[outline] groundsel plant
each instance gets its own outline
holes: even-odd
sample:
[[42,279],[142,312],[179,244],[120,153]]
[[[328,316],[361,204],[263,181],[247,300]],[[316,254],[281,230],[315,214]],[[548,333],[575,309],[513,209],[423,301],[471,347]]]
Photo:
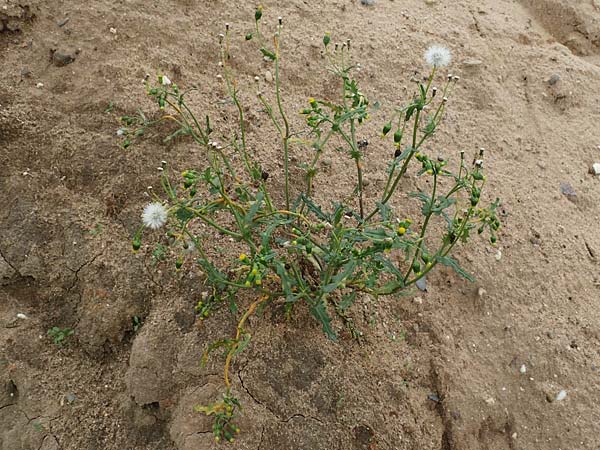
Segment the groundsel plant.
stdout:
[[[391,295],[412,287],[439,264],[452,267],[461,276],[472,279],[450,255],[457,244],[468,242],[474,229],[479,234],[487,232],[493,245],[500,224],[495,212],[498,201],[486,206],[480,200],[486,181],[483,169],[484,149],[477,151],[472,162],[460,151],[455,165],[438,155],[428,143],[439,128],[458,77],[446,74],[441,80],[437,72],[451,62],[450,50],[436,45],[425,51],[425,60],[431,67],[427,77],[415,83],[415,94],[385,120],[381,131],[390,148],[386,183],[375,201],[364,196],[364,180],[367,140],[358,138],[360,128],[379,105],[370,103],[352,74],[351,42],[333,43],[329,33],[323,37],[323,57],[341,87],[339,99],[309,98],[300,112],[306,128],[294,131],[282,98],[281,73],[283,20],[279,17],[273,37],[266,39],[261,28],[263,10],[256,9],[253,29],[245,35],[246,45],[257,47],[257,54],[269,64],[274,75],[273,92],[256,92],[257,105],[269,120],[281,145],[282,173],[269,175],[250,149],[246,113],[239,96],[239,83],[230,64],[230,25],[219,35],[221,80],[237,114],[236,131],[229,137],[216,133],[209,117],[195,114],[186,101],[194,89],[185,90],[162,74],[155,83],[145,79],[147,94],[160,108],[159,118],[150,120],[144,115],[121,118],[123,146],[128,147],[151,125],[167,120],[176,124],[176,131],[167,138],[188,136],[207,154],[207,166],[187,169],[179,175],[171,174],[164,160],[159,171],[164,194],[143,209],[142,226],[133,238],[133,249],[140,250],[144,228],[149,239],[156,239],[162,256],[167,245],[175,256],[175,269],[202,270],[212,291],[198,300],[196,310],[200,321],[227,303],[233,313],[240,316],[234,336],[211,344],[202,357],[204,363],[214,349],[224,350],[224,397],[197,410],[213,417],[215,440],[232,441],[239,430],[233,421],[240,407],[229,372],[233,360],[250,342],[251,334],[246,325],[249,317],[271,305],[282,304],[289,315],[299,307],[307,308],[331,340],[338,338],[336,320],[354,334],[351,306],[364,295],[375,297]],[[348,158],[355,173],[355,185],[343,201],[323,205],[315,202],[316,179],[322,154],[336,151],[340,157]],[[408,173],[428,179],[429,192],[411,192],[408,196],[421,204],[420,216],[407,217],[406,210],[392,208],[392,199],[401,196],[401,179]],[[290,146],[302,146],[307,159],[297,164],[305,176],[300,182],[290,179]],[[237,253],[226,255],[214,249],[217,242],[229,241]],[[273,188],[274,178],[282,177],[282,193]]]

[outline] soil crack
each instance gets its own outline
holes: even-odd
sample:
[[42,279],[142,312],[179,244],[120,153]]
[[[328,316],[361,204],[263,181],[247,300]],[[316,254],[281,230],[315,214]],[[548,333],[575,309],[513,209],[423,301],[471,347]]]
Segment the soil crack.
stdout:
[[1,248],[0,249],[0,256],[8,265],[15,273],[19,278],[23,278],[22,274],[20,272],[5,256]]
[[67,292],[70,292],[75,286],[79,280],[79,273],[83,268],[92,263],[100,256],[105,252],[103,251],[102,251],[91,258],[90,260],[86,261],[82,264],[75,270],[71,269],[67,264],[67,267],[70,271],[74,273],[74,277],[73,281],[69,287],[67,288]]

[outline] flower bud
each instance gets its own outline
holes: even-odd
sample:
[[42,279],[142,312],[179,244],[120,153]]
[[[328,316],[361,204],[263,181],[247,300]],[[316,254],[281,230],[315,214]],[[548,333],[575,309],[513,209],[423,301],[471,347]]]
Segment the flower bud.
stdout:
[[399,143],[402,139],[403,135],[402,130],[398,129],[394,134],[394,141],[395,143]]
[[329,44],[331,40],[330,33],[325,33],[324,37],[323,38],[323,43],[326,48]]
[[132,248],[134,252],[136,252],[140,249],[141,245],[141,241],[139,237],[137,235],[132,241]]
[[388,134],[391,129],[392,125],[391,122],[389,122],[385,124],[382,130],[382,135],[385,136]]
[[262,15],[263,7],[259,5],[255,11],[255,21],[257,21],[257,22],[261,19]]

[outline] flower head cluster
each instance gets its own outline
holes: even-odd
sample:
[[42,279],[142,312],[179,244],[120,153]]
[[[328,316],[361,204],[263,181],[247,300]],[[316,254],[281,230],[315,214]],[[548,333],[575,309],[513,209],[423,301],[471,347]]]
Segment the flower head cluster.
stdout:
[[431,45],[426,51],[424,55],[426,61],[430,66],[435,67],[442,67],[446,66],[450,63],[452,58],[450,50],[445,47],[438,45]]
[[167,210],[161,203],[155,202],[147,205],[144,209],[142,216],[142,220],[143,224],[147,227],[155,230],[163,226],[167,221],[168,214]]

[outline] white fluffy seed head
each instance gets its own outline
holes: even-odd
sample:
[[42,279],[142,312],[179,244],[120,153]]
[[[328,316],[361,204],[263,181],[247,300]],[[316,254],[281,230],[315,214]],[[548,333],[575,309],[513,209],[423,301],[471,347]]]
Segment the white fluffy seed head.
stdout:
[[162,85],[167,86],[172,84],[171,80],[165,75],[162,75],[161,80]]
[[424,55],[426,61],[430,66],[435,67],[441,67],[448,66],[452,58],[450,50],[445,47],[435,44],[429,47],[426,51]]
[[142,214],[142,221],[145,226],[154,230],[155,230],[163,226],[167,221],[168,213],[166,208],[160,203],[154,202],[146,205]]

